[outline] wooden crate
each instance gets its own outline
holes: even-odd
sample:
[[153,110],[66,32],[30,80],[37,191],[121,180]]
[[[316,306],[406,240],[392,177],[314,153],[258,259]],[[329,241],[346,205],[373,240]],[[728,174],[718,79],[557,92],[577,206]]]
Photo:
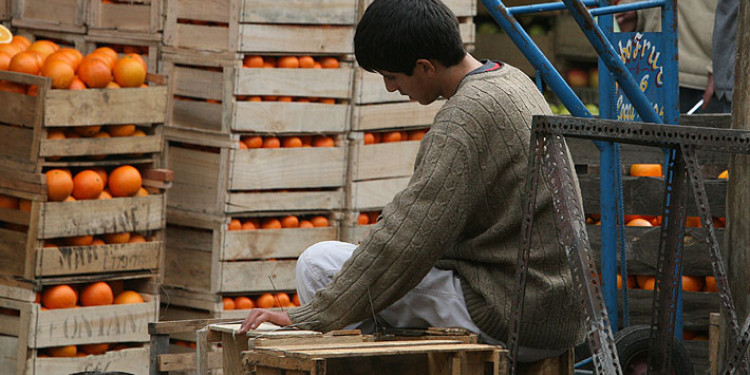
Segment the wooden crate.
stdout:
[[56,43],[62,48],[66,47],[76,49],[80,51],[86,51],[85,35],[59,31],[25,27],[16,27],[15,35],[22,35],[26,37],[31,41],[42,40],[50,40]]
[[156,320],[158,308],[158,295],[152,295],[154,288],[149,279],[138,280],[142,285],[140,292],[146,302],[137,304],[84,307],[65,309],[43,310],[40,304],[34,302],[36,294],[31,284],[2,279],[0,283],[0,306],[10,313],[0,316],[0,350],[3,354],[0,359],[4,369],[19,375],[66,374],[87,370],[126,371],[135,374],[147,374],[148,362],[148,348],[144,347],[112,351],[101,355],[72,358],[43,358],[38,355],[45,348],[61,346],[103,343],[147,343],[149,340],[147,324]]
[[[167,164],[176,174],[168,200],[168,206],[172,208],[216,215],[265,211],[312,210],[329,210],[342,208],[342,190],[346,169],[346,147],[281,148],[277,149],[246,149],[222,148],[215,152],[189,148],[177,144],[168,146]],[[309,189],[287,192],[275,192],[270,189]]]
[[13,5],[13,15],[12,24],[16,27],[39,29],[68,33],[85,34],[86,30],[86,15],[88,4],[88,0],[11,0]]
[[[162,321],[149,324],[149,332],[151,336],[151,358],[149,367],[151,375],[160,374],[164,375],[176,372],[180,373],[197,370],[197,364],[196,351],[170,344],[170,339],[177,337],[186,337],[195,340],[196,332],[209,324],[221,323],[225,319],[197,319],[177,321]],[[205,368],[209,370],[222,370],[222,352],[220,347],[213,347],[211,351],[206,353],[204,358]]]
[[343,54],[353,53],[353,40],[357,9],[357,0],[318,0],[314,1],[294,0],[269,1],[235,0],[210,4],[197,0],[168,1],[166,8],[166,18],[164,28],[164,44],[170,48],[225,52]]
[[230,293],[261,292],[296,289],[295,278],[296,259],[307,247],[321,241],[338,239],[338,225],[335,220],[330,219],[331,227],[247,230],[228,231],[229,218],[202,218],[196,214],[171,210],[169,217],[170,224],[167,228],[167,245],[164,284],[193,291],[221,294]]
[[[0,21],[10,21],[12,15],[11,4],[10,0],[0,0]],[[5,25],[8,26],[10,25]]]
[[[164,71],[170,76],[173,95],[197,100],[172,100],[171,105],[171,115],[170,126],[178,128],[223,133],[251,131],[277,133],[303,132],[312,133],[342,133],[349,129],[350,109],[348,102],[352,94],[353,67],[351,63],[344,61],[339,69],[270,69],[242,68],[242,55],[224,59],[210,53],[164,53]],[[238,96],[263,96],[267,95],[280,96],[335,98],[340,104],[266,102],[253,102],[238,100]],[[219,101],[212,104],[206,100]]]
[[431,125],[436,114],[445,103],[442,99],[425,106],[413,101],[385,103],[377,102],[380,91],[386,92],[381,77],[372,73],[367,73],[370,87],[374,89],[372,95],[363,91],[357,91],[361,97],[354,99],[364,103],[371,103],[352,106],[353,116],[351,130],[356,131],[368,131],[409,127],[426,127]]
[[106,3],[99,0],[89,0],[86,23],[89,31],[96,30],[108,30],[126,34],[138,33],[147,34],[155,34],[161,32],[163,25],[162,0],[156,0],[120,1]]

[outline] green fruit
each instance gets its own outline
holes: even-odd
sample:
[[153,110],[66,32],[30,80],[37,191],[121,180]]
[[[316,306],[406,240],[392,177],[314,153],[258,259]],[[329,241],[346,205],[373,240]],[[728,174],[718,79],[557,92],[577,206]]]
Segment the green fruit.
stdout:
[[597,105],[593,104],[586,104],[586,107],[592,115],[599,115],[600,113],[599,107]]
[[548,33],[547,32],[543,25],[537,24],[532,24],[534,25],[530,26],[527,32],[530,36],[544,36]]
[[558,113],[560,115],[569,115],[571,114],[567,108],[562,105]]

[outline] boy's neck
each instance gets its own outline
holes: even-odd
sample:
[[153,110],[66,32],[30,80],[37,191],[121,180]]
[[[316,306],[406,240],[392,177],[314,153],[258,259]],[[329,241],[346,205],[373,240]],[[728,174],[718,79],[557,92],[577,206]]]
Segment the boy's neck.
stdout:
[[444,70],[441,81],[442,81],[441,85],[442,89],[441,96],[448,100],[456,91],[458,86],[465,76],[474,70],[484,65],[470,54],[468,52],[461,62],[448,68],[444,68]]

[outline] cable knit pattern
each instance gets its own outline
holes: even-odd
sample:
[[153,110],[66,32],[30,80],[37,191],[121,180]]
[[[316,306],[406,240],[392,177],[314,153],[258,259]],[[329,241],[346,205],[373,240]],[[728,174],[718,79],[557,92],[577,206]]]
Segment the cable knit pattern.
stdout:
[[[432,127],[423,140],[417,157],[414,174],[407,188],[398,194],[383,210],[382,217],[327,288],[318,292],[313,302],[288,312],[294,323],[310,322],[303,327],[324,331],[336,329],[371,316],[371,301],[376,312],[396,301],[418,284],[432,266],[453,270],[459,275],[470,316],[483,332],[506,342],[508,338],[512,303],[516,290],[515,273],[517,252],[521,244],[522,201],[529,148],[531,116],[535,114],[550,114],[549,107],[529,78],[517,69],[504,64],[501,69],[467,76],[436,116]],[[558,244],[549,192],[540,185],[536,207],[533,248],[530,259],[521,341],[524,346],[543,349],[563,349],[582,341],[584,336],[582,318],[564,251]]]

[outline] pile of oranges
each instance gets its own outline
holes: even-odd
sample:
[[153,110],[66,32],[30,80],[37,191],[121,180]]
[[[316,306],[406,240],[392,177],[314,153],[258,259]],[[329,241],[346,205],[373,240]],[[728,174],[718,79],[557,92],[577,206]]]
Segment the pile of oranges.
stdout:
[[246,55],[243,59],[243,68],[289,68],[293,69],[297,68],[308,69],[336,69],[340,67],[340,63],[338,59],[329,56],[325,57],[299,56],[270,56]]
[[299,228],[329,227],[329,221],[325,216],[319,215],[312,216],[308,218],[291,215],[283,217],[248,218],[243,219],[233,218],[228,225],[228,230],[244,230],[267,229]]
[[143,303],[144,299],[138,292],[131,290],[124,290],[124,283],[120,280],[107,282],[100,281],[85,285],[79,288],[77,285],[63,284],[46,287],[38,297],[36,303],[41,302],[43,309],[57,309],[94,306],[125,304]]
[[375,224],[377,222],[381,212],[379,211],[372,211],[368,212],[362,212],[358,215],[358,219],[357,221],[358,225],[362,226],[371,224]]
[[142,187],[142,178],[139,170],[129,164],[115,168],[108,174],[105,169],[99,168],[82,170],[74,175],[67,169],[52,169],[45,172],[48,186],[48,197],[49,201],[66,202],[79,200],[100,199],[110,199],[120,197],[145,196],[149,195],[148,191]]
[[422,139],[428,131],[430,129],[427,128],[423,129],[418,129],[406,131],[397,131],[375,132],[368,132],[364,133],[364,143],[365,145],[381,143],[385,143],[405,141],[418,141]]
[[[662,164],[634,164],[630,166],[629,173],[630,176],[643,177],[664,177],[662,168]],[[719,174],[716,178],[723,179],[728,179],[728,170],[725,170]]]
[[119,233],[109,233],[98,236],[90,235],[83,235],[50,240],[45,241],[44,248],[56,248],[59,246],[96,246],[109,244],[142,243],[149,242],[150,240],[140,233],[134,232],[123,232]]
[[138,347],[142,347],[142,344],[138,343],[118,343],[114,344],[104,343],[98,343],[94,344],[90,344],[72,345],[46,348],[36,356],[40,358],[53,357],[61,358],[80,357],[85,357],[91,355],[98,355],[114,351]]
[[276,307],[291,308],[301,305],[297,294],[293,294],[291,298],[287,292],[274,293],[265,293],[253,299],[253,298],[247,296],[227,297],[223,297],[223,310],[240,310],[256,308],[272,308]]
[[[714,276],[682,276],[682,290],[689,292],[718,292],[716,281]],[[626,285],[628,289],[636,289],[653,290],[655,286],[655,277],[648,275],[628,275]],[[617,276],[617,281],[618,289],[622,289],[622,278],[619,273]]]
[[[129,53],[120,57],[111,47],[101,47],[86,56],[74,48],[62,48],[54,42],[47,40],[39,40],[32,43],[23,36],[15,35],[10,43],[0,45],[0,70],[6,70],[33,75],[40,75],[51,78],[53,89],[70,89],[139,87],[143,86],[146,78],[147,66],[142,57],[136,53]],[[34,86],[26,87],[22,85],[10,82],[0,82],[0,90],[36,95],[38,87]]]
[[319,135],[313,136],[309,135],[293,136],[284,136],[280,137],[274,136],[264,136],[254,135],[252,136],[245,136],[240,139],[239,143],[240,149],[271,148],[321,147],[335,147],[335,141],[333,137],[324,135]]
[[[662,226],[662,216],[644,215],[624,215],[625,226],[649,227]],[[686,218],[685,227],[692,228],[702,227],[702,225],[700,217],[694,216],[690,216]],[[724,228],[726,225],[726,217],[713,217],[712,222],[715,228]],[[590,214],[586,216],[586,223],[589,224],[600,225],[600,215],[596,214]]]

